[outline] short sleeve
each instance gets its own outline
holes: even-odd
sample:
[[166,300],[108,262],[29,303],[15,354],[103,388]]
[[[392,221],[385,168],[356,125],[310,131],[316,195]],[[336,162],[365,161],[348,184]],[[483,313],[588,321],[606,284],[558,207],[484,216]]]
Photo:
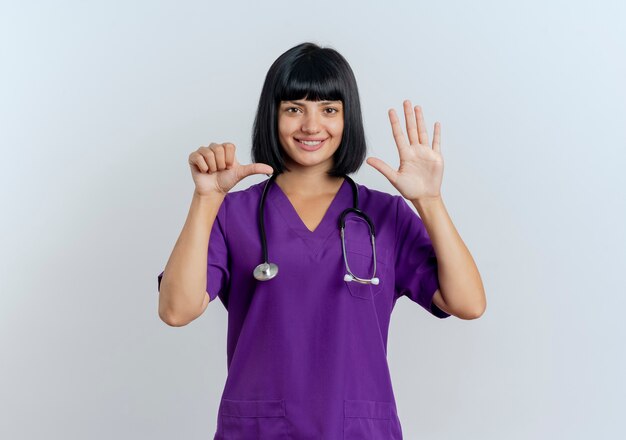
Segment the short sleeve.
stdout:
[[[218,214],[213,224],[209,240],[207,251],[207,281],[206,290],[212,302],[218,295],[225,296],[230,277],[225,225],[226,225],[225,216],[226,199],[225,198],[218,211]],[[158,288],[160,291],[160,286],[164,270],[158,276]]]
[[433,296],[439,287],[437,258],[429,236],[422,220],[413,209],[412,210],[402,196],[394,196],[397,200],[395,260],[395,291],[396,298],[405,295],[438,318],[446,318],[452,316],[439,308],[432,302]]

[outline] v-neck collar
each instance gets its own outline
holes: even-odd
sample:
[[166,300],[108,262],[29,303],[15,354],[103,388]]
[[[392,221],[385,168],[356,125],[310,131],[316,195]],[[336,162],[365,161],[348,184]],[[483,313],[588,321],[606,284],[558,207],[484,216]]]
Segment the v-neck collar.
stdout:
[[[350,184],[345,177],[344,180],[329,206],[322,219],[313,232],[309,230],[297,212],[295,208],[287,196],[277,184],[273,182],[269,189],[266,197],[266,201],[270,201],[274,209],[282,215],[288,227],[298,234],[303,241],[309,246],[315,255],[319,254],[326,241],[333,232],[339,237],[339,216],[342,211],[352,206],[352,190]],[[268,209],[266,208],[264,213],[268,214]]]

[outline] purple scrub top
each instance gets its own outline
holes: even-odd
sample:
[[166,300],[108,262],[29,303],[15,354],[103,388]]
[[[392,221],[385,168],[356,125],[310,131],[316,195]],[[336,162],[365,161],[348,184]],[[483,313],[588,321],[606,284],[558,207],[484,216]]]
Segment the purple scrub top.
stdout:
[[[244,190],[228,192],[221,206],[211,232],[208,249],[207,290],[212,302],[218,295],[228,314],[227,345],[227,378],[220,402],[214,439],[312,439],[344,440],[349,439],[403,439],[386,354],[390,316],[397,299],[405,295],[439,319],[451,316],[432,303],[432,297],[439,287],[436,256],[423,222],[402,197],[358,185],[360,209],[368,215],[375,225],[378,285],[344,281],[345,272],[338,222],[341,211],[352,206],[352,186],[344,181],[321,222],[313,232],[308,229],[281,188],[274,182],[266,195],[264,216],[269,260],[279,266],[277,277],[267,281],[256,281],[252,270],[263,261],[258,222],[258,204],[267,179]],[[367,224],[350,212],[346,218],[346,249],[350,270],[359,277],[370,278],[373,270],[372,252]],[[157,278],[159,287],[163,271]]]

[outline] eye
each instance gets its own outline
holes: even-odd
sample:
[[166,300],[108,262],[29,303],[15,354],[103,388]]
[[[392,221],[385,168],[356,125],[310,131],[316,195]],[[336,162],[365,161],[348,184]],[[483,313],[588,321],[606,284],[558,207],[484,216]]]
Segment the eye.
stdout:
[[285,109],[287,110],[286,111],[289,113],[295,113],[290,110],[296,110],[296,111],[300,109],[296,107],[289,107]]
[[331,114],[338,113],[338,109],[329,107],[329,108],[324,109],[326,110],[330,110],[332,111],[327,113]]

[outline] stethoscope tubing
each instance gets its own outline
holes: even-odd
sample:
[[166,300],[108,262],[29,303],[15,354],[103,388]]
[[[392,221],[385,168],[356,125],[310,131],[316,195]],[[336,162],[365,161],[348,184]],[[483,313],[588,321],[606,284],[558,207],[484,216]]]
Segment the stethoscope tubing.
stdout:
[[[375,230],[374,225],[369,216],[359,209],[358,188],[354,180],[344,174],[343,176],[350,184],[352,188],[353,198],[353,206],[344,210],[339,217],[338,224],[340,231],[342,246],[343,258],[348,273],[344,276],[344,281],[355,281],[365,284],[379,284],[379,279],[375,277],[376,273],[376,267]],[[374,263],[372,278],[368,279],[358,277],[352,273],[348,265],[347,256],[345,245],[345,216],[351,212],[355,213],[356,217],[367,223],[370,233],[370,238]],[[262,249],[263,262],[256,267],[253,273],[255,278],[261,281],[266,281],[275,277],[278,272],[278,266],[273,263],[269,263],[264,218],[264,208],[266,196],[271,185],[279,174],[274,173],[268,180],[264,186],[259,203],[259,216],[258,223]]]

